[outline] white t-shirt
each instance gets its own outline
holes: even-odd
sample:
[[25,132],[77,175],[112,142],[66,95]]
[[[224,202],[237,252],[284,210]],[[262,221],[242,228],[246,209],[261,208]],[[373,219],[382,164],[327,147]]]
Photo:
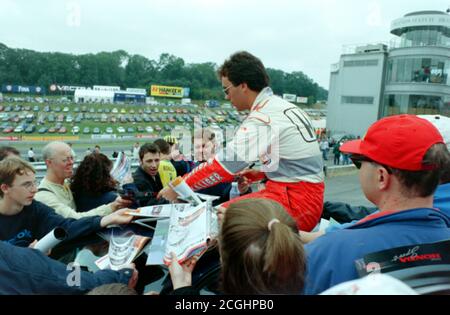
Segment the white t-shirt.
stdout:
[[29,150],[28,153],[28,157],[30,158],[34,158],[35,154],[34,154],[33,150]]

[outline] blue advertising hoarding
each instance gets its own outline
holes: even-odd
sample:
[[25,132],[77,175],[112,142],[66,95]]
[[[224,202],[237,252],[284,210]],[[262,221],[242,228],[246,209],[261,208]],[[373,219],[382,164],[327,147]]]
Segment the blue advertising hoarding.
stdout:
[[45,90],[43,87],[39,86],[33,86],[13,85],[9,85],[5,84],[3,85],[2,86],[2,92],[7,93],[19,93],[38,94],[45,94]]
[[114,95],[114,102],[128,102],[141,103],[145,103],[146,99],[146,95],[140,94],[127,93],[115,92]]

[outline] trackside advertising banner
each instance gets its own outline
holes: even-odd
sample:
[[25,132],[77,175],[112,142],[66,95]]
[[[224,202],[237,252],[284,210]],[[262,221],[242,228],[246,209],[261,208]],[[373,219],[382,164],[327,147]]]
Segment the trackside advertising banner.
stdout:
[[24,93],[37,94],[41,94],[45,93],[45,89],[43,87],[39,86],[31,86],[13,85],[9,85],[6,84],[2,85],[2,92],[7,93]]
[[179,98],[183,98],[184,96],[184,88],[180,87],[163,86],[157,85],[152,85],[151,88],[150,93],[151,91],[151,96],[162,97]]

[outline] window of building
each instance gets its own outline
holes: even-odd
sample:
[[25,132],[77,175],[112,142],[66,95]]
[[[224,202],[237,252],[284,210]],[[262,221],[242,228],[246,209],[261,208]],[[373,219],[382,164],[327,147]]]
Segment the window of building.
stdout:
[[448,116],[450,113],[450,97],[446,97],[430,95],[414,95],[385,95],[382,116],[388,116],[400,114],[410,114],[419,115],[423,114],[434,115],[439,115],[437,114]]
[[388,83],[395,82],[413,82],[426,83],[445,84],[450,85],[450,81],[448,76],[450,65],[450,59],[442,58],[395,58],[388,61],[387,78]]
[[431,46],[450,46],[450,32],[449,28],[441,26],[422,26],[412,28],[401,35],[401,47]]
[[378,66],[378,59],[369,59],[365,60],[354,60],[344,61],[344,67],[357,67],[374,66]]
[[362,104],[373,105],[374,103],[374,97],[355,96],[342,96],[341,103],[344,104]]

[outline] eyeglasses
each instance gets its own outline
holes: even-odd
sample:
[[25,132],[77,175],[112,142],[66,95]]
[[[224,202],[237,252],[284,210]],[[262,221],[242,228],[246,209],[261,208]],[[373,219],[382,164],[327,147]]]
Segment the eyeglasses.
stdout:
[[[60,161],[64,164],[66,164],[70,161],[74,162],[72,161],[74,161],[74,157],[73,156],[69,156],[63,159],[59,160]],[[56,160],[52,158],[51,160]]]
[[30,181],[23,183],[17,186],[25,189],[28,189],[26,190],[31,191],[34,189],[32,188],[37,188],[39,184],[38,183],[37,181]]
[[231,84],[227,87],[223,87],[223,91],[225,95],[228,95],[229,93],[229,89],[234,85],[232,84]]
[[381,166],[387,170],[388,174],[392,174],[392,169],[388,166],[384,165],[372,160],[369,158],[365,156],[361,155],[351,155],[350,158],[358,170],[359,169],[360,169],[362,165],[362,162],[368,162],[376,164]]

